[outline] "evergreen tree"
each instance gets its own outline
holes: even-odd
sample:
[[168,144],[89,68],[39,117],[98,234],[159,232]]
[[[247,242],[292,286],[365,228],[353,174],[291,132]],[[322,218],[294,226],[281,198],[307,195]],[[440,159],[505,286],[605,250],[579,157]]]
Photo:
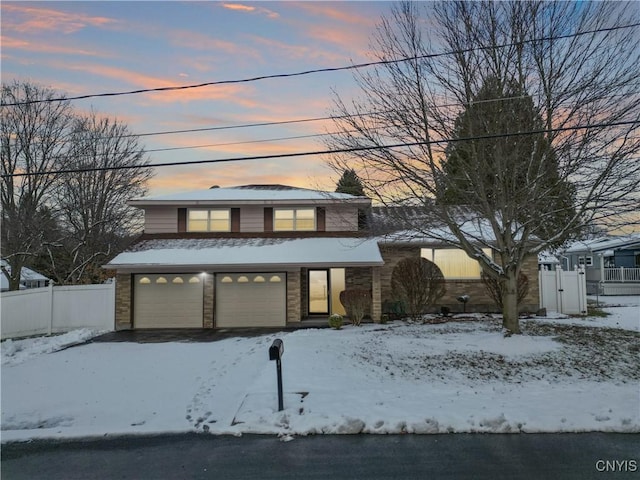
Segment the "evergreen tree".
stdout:
[[336,193],[342,193],[349,194],[357,196],[365,196],[363,184],[353,169],[346,169],[337,184]]
[[[446,161],[442,168],[446,178],[444,202],[454,205],[463,205],[473,211],[485,212],[491,209],[502,217],[527,225],[534,235],[543,239],[550,238],[562,224],[575,215],[573,186],[560,178],[557,157],[545,135],[543,121],[534,106],[533,100],[517,82],[501,81],[495,77],[489,77],[467,107],[456,120],[454,140],[446,149]],[[521,136],[521,132],[537,132]],[[537,201],[531,202],[537,195]]]
[[[365,196],[363,184],[357,174],[353,169],[346,169],[337,184],[336,193],[343,193],[358,196]],[[367,213],[360,208],[358,211],[358,226],[359,230],[364,230],[367,226]]]

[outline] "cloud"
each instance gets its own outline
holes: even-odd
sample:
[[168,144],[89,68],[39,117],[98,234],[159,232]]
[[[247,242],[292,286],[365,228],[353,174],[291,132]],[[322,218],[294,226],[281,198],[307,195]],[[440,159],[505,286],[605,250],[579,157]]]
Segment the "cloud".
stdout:
[[[249,90],[248,86],[234,85],[217,85],[205,87],[161,92],[154,94],[149,92],[144,98],[148,101],[164,103],[198,101],[202,100],[229,101],[251,108],[255,107],[256,103],[248,98],[246,94]],[[115,79],[141,89],[157,88],[177,86],[174,81],[148,75],[120,68],[103,65],[84,63],[85,64],[58,65],[59,68],[64,68],[75,71],[80,71],[102,77]]]
[[[295,2],[294,6],[307,12],[313,15],[316,20],[320,21],[319,17],[324,17],[331,20],[354,25],[360,25],[369,28],[375,26],[375,20],[371,16],[363,15],[361,9],[350,11],[345,8],[344,2]],[[341,8],[335,8],[336,4]]]
[[250,161],[233,163],[178,167],[163,167],[156,169],[156,176],[148,182],[151,196],[191,190],[207,189],[214,185],[222,187],[227,187],[251,184],[284,184],[304,188],[317,188],[319,184],[324,188],[331,189],[336,187],[329,177],[329,171],[323,171],[321,160],[315,160],[313,171],[319,176],[315,177],[309,175],[309,162],[296,161],[266,162],[254,162]]
[[273,11],[262,7],[252,6],[236,3],[224,3],[220,6],[227,9],[240,12],[255,13],[261,14],[273,19],[278,18],[279,14]]
[[259,57],[258,52],[252,49],[246,48],[229,41],[217,39],[204,34],[188,30],[172,30],[165,33],[174,45],[195,50],[221,52],[240,58],[250,56],[255,58]]
[[88,27],[95,27],[100,28],[117,23],[114,19],[101,16],[95,16],[74,12],[66,12],[49,8],[34,6],[26,3],[14,4],[1,3],[2,15],[2,27],[4,31],[13,31],[23,33],[37,33],[48,31],[59,33],[70,34]]
[[107,57],[108,55],[99,52],[95,50],[91,50],[75,47],[70,47],[58,45],[54,45],[50,43],[36,43],[5,36],[0,36],[0,42],[2,45],[3,50],[11,49],[50,54],[78,55]]

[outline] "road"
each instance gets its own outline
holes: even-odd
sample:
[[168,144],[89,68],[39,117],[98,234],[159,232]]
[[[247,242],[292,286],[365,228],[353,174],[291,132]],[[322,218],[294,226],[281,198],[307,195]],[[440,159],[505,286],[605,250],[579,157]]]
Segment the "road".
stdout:
[[622,434],[584,433],[580,434],[498,434],[309,436],[284,442],[275,437],[246,435],[239,437],[196,434],[109,438],[88,440],[13,443],[2,445],[2,480],[37,479],[279,479],[432,479],[581,479],[640,478],[640,435]]

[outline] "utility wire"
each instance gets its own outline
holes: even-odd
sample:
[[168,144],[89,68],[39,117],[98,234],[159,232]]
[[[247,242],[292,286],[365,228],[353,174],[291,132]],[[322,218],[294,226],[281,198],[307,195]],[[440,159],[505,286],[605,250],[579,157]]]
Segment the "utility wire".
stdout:
[[[320,121],[342,119],[354,117],[364,117],[387,114],[400,111],[407,111],[410,109],[397,109],[393,110],[368,112],[320,117],[315,117],[278,121],[208,127],[188,129],[147,132],[136,134],[133,133],[129,134],[119,135],[118,138],[127,138],[151,136],[159,136],[176,134],[195,133],[248,128],[313,122]],[[532,96],[526,94],[508,97],[502,97],[464,102],[448,103],[444,104],[434,105],[433,108],[465,107],[465,106],[482,104],[527,98]],[[627,96],[640,93],[640,91],[634,91],[618,94],[605,95],[595,100],[601,100],[621,96]],[[147,152],[195,148],[201,148],[188,146],[163,149],[147,150]],[[305,138],[308,136],[302,136],[298,137],[290,137],[276,138],[272,140],[284,140],[298,138]],[[75,141],[70,139],[63,139],[55,143],[69,143]],[[111,135],[104,137],[93,137],[94,140],[111,139]],[[315,136],[328,135],[326,134],[314,134],[307,137]],[[254,142],[265,142],[270,140],[259,140]],[[209,146],[226,145],[224,144],[216,145],[205,145],[202,147]],[[244,143],[253,143],[254,141],[241,142]],[[35,144],[40,144],[40,142],[32,142]]]
[[319,73],[334,72],[360,69],[378,65],[396,64],[421,59],[437,58],[442,56],[469,53],[473,51],[512,47],[536,42],[572,38],[584,35],[607,32],[640,26],[640,23],[636,23],[606,28],[602,28],[558,36],[550,36],[491,46],[474,47],[446,52],[420,55],[398,59],[377,61],[355,64],[347,66],[320,68],[290,73],[264,75],[241,79],[214,81],[188,85],[150,88],[127,91],[81,95],[77,96],[32,100],[12,103],[0,104],[0,106],[12,106],[78,100],[100,97],[110,97],[146,93],[185,90],[220,85],[246,83],[270,79],[296,77]]
[[27,177],[41,175],[55,175],[59,174],[119,170],[136,169],[203,164],[261,160],[291,158],[306,156],[315,156],[331,154],[378,150],[455,142],[486,139],[504,138],[547,133],[551,131],[557,132],[628,125],[640,125],[640,118],[635,120],[598,124],[535,130],[523,132],[497,134],[451,139],[411,142],[383,145],[368,146],[316,151],[241,157],[190,161],[135,165],[112,166],[85,168],[73,168],[54,170],[42,172],[26,172],[7,174],[2,174],[1,178],[18,177]]

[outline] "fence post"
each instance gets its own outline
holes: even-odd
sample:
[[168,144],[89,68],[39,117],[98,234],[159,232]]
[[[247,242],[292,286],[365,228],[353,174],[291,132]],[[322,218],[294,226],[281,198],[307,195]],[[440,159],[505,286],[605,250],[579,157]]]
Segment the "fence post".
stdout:
[[48,335],[52,334],[53,319],[54,313],[54,304],[53,291],[54,281],[50,279],[48,289],[49,287],[49,314],[48,331]]
[[620,280],[623,284],[625,282],[624,267],[621,266],[620,269]]

